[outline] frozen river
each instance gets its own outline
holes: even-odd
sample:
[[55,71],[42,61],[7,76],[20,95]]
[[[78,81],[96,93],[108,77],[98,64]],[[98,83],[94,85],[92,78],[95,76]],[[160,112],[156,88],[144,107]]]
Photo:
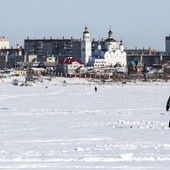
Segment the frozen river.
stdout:
[[[22,86],[14,86],[10,83],[5,82],[0,84],[0,169],[36,169],[51,170],[66,169],[70,170],[75,169],[114,169],[119,170],[132,168],[134,170],[145,169],[168,170],[170,166],[170,129],[167,127],[170,119],[170,112],[165,111],[166,102],[170,94],[170,83],[155,83],[127,84],[123,85],[119,84],[97,85],[98,91],[94,91],[94,84],[82,83],[66,83],[68,85],[64,85],[59,81],[53,80],[50,82],[38,83],[30,87]],[[73,81],[69,79],[69,82]]]

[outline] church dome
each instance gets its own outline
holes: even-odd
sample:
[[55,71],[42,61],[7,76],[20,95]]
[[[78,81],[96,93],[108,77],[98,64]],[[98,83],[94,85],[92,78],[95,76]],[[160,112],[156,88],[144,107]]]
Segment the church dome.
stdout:
[[108,42],[116,42],[116,40],[114,40],[112,36],[113,35],[113,31],[112,33],[111,28],[108,33],[107,43]]
[[85,31],[82,33],[86,34],[84,33],[89,33],[88,29],[89,28],[85,27]]
[[116,42],[116,40],[112,38],[108,37],[110,38],[107,38],[107,42]]
[[108,33],[109,37],[113,35],[113,33],[110,29]]

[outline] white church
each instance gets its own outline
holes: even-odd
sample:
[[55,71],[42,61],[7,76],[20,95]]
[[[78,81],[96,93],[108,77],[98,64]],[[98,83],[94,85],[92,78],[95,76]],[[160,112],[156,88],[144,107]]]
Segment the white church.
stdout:
[[117,65],[120,66],[127,66],[127,55],[123,47],[122,41],[118,41],[114,40],[112,36],[113,34],[111,30],[111,28],[108,33],[108,37],[105,41],[105,47],[104,51],[101,47],[100,41],[98,41],[97,49],[94,50],[93,55],[92,52],[92,43],[90,39],[90,34],[87,27],[85,27],[85,31],[83,33],[83,39],[81,43],[81,60],[84,64],[88,66],[101,67],[113,67]]

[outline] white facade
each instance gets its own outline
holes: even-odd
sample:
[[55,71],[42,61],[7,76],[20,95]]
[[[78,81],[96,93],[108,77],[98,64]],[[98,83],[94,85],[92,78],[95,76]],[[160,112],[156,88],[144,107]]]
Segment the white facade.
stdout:
[[91,56],[91,52],[92,48],[91,50],[91,44],[90,35],[87,27],[85,27],[85,30],[83,34],[83,39],[81,43],[81,61],[85,64],[87,64],[88,63]]
[[25,55],[26,58],[25,58],[27,62],[32,62],[37,61],[37,55],[30,55],[26,57]]
[[79,60],[75,58],[71,57],[68,57],[63,60],[59,60],[59,61],[58,65],[59,63],[58,72],[60,73],[71,74],[84,73],[84,64]]
[[9,41],[8,38],[2,37],[0,37],[0,49],[9,49],[10,47]]
[[48,58],[47,56],[46,62],[50,62],[55,63],[55,57],[53,56],[49,56]]
[[64,73],[72,74],[76,74],[76,70],[80,68],[80,70],[84,69],[84,65],[79,63],[80,62],[75,61],[70,64],[64,64]]
[[106,41],[106,51],[102,51],[100,46],[100,42],[99,41],[98,49],[94,51],[94,56],[91,57],[90,61],[90,65],[93,65],[95,67],[109,67],[117,65],[126,66],[127,66],[127,55],[125,51],[124,50],[123,45],[121,41],[117,41],[112,38],[112,32],[111,29],[108,33],[108,37]]
[[[118,64],[122,66],[127,66],[127,56],[126,52],[123,51],[122,53],[120,49],[118,49],[114,51],[106,51],[104,54],[100,53],[102,55],[97,58],[95,57],[91,57],[91,61],[90,59],[91,65],[92,65],[96,67],[100,67],[109,66],[107,67],[116,66],[114,65]],[[103,58],[102,56],[103,54]]]
[[127,55],[125,51],[124,50],[123,45],[121,41],[117,41],[113,39],[112,34],[113,34],[111,30],[109,30],[108,35],[108,37],[105,42],[105,49],[107,50],[102,50],[101,48],[100,41],[98,44],[98,49],[94,51],[93,57],[91,51],[91,46],[90,35],[86,26],[83,35],[83,40],[81,43],[81,61],[85,64],[90,65],[96,67],[102,67],[107,66],[109,67],[114,66],[117,64],[123,66],[127,66]]

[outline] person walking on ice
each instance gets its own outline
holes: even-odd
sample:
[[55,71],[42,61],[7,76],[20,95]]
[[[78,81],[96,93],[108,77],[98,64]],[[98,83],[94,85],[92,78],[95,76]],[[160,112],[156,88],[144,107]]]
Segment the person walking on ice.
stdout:
[[97,87],[95,86],[94,90],[95,88],[95,92],[97,92]]
[[169,97],[166,104],[166,111],[168,111],[170,107],[170,95]]

